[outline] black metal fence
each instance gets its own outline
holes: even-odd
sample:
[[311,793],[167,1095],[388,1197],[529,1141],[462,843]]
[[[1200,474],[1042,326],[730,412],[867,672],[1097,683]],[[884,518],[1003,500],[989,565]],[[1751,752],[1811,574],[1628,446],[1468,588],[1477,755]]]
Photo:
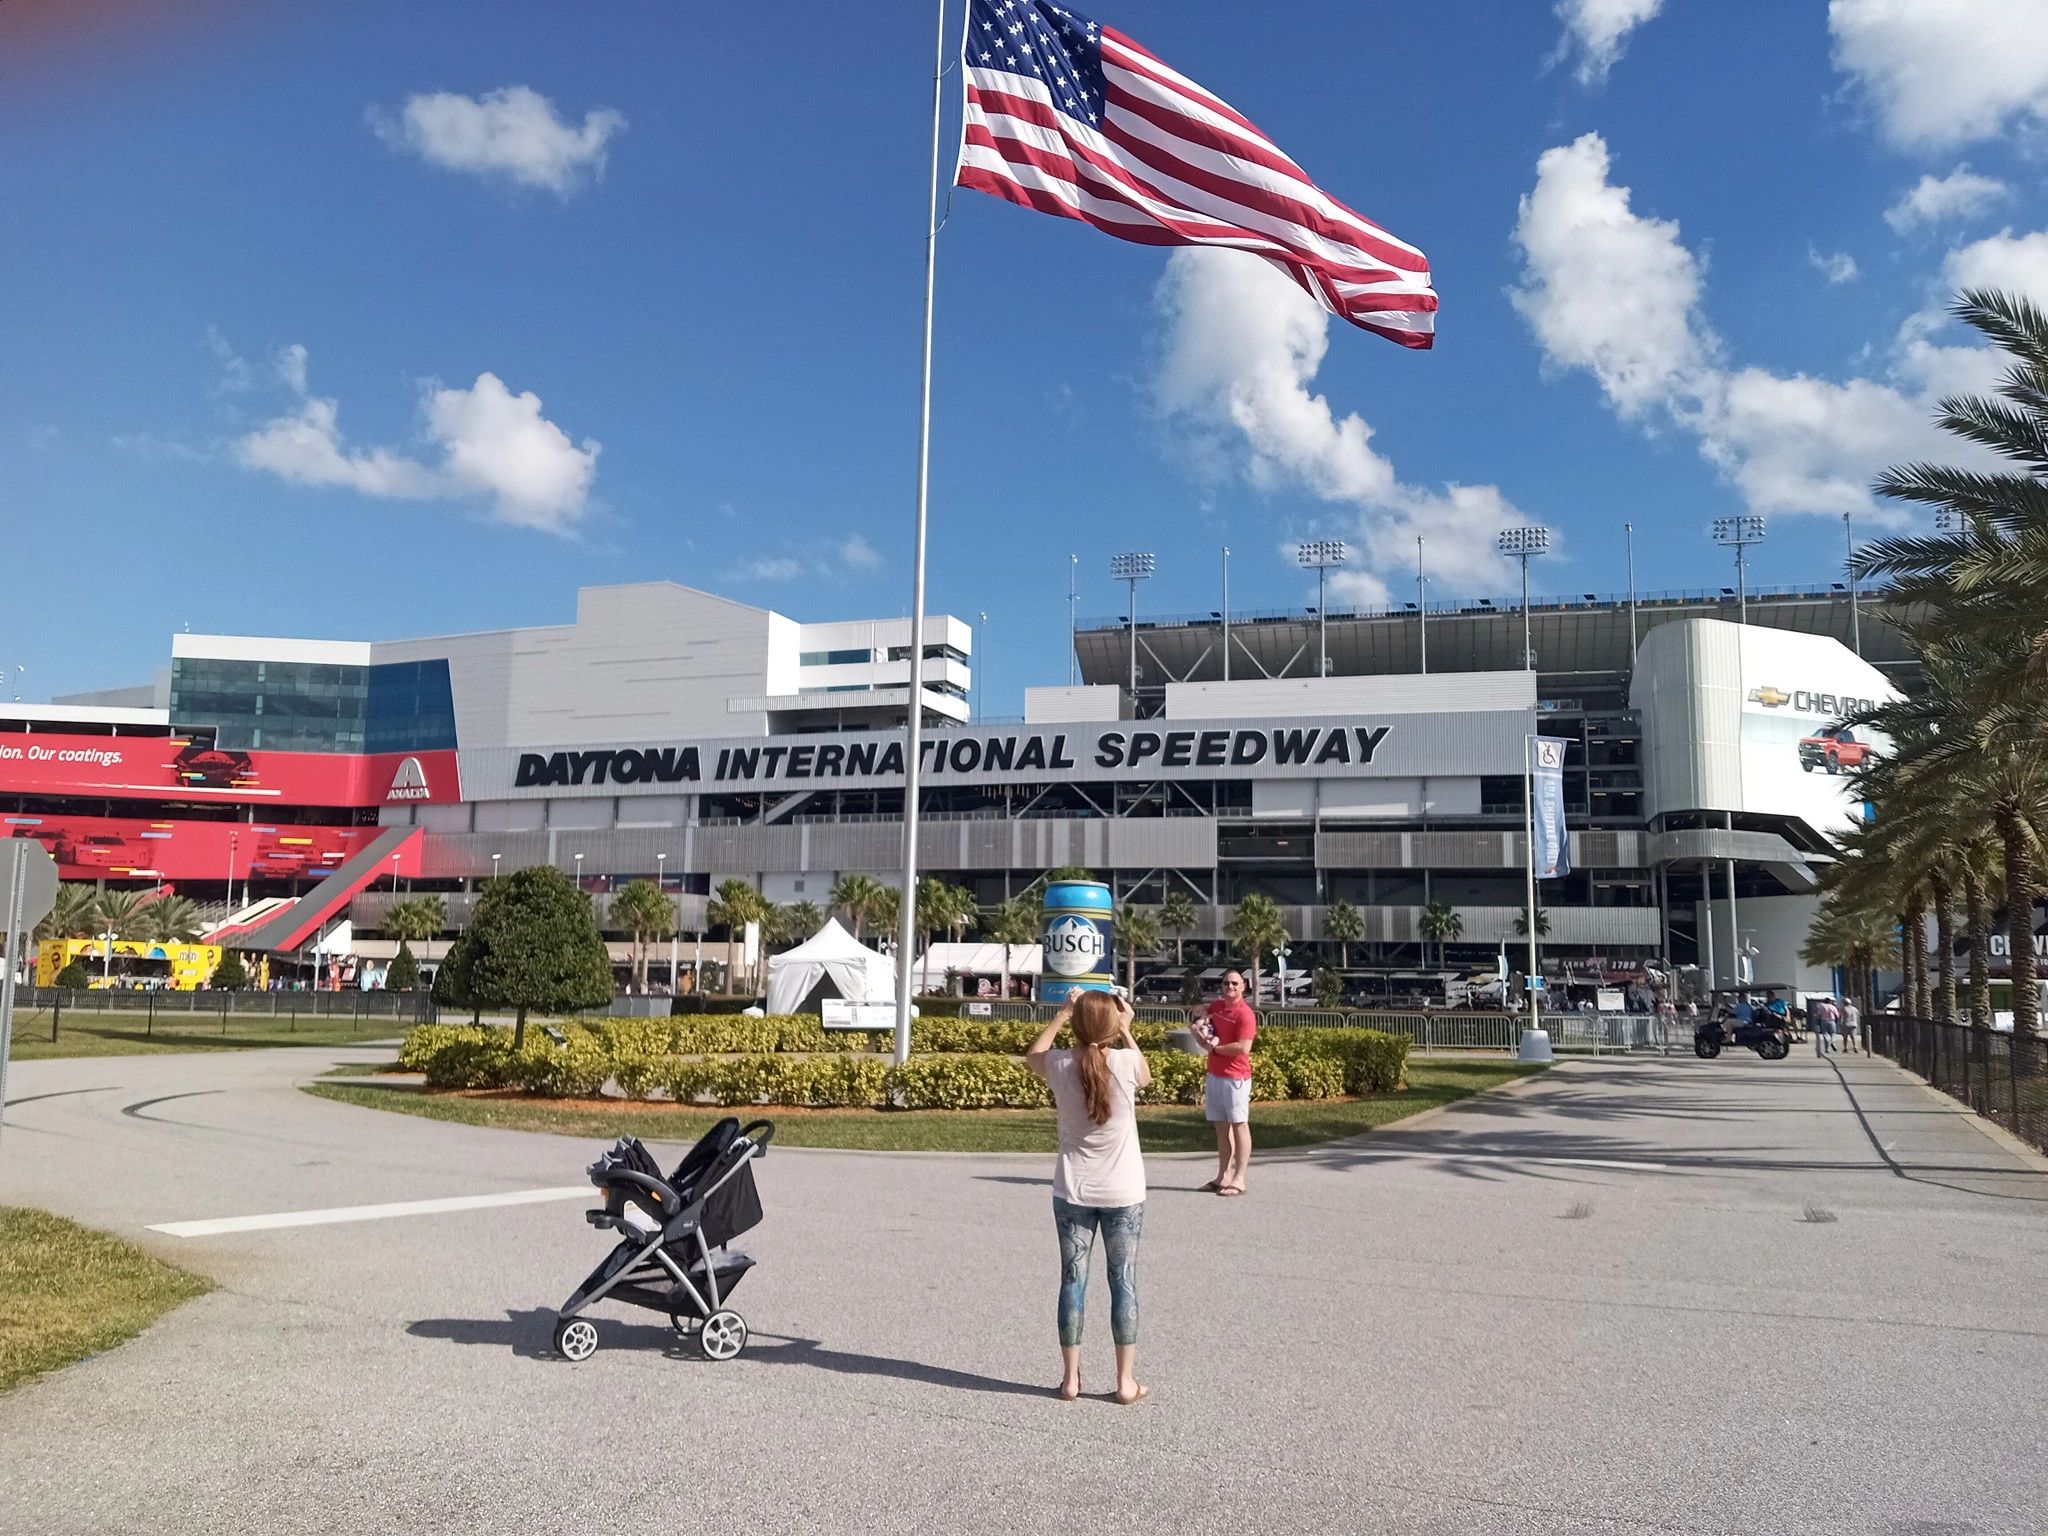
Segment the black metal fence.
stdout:
[[15,1035],[45,1032],[57,1040],[67,1019],[104,1026],[117,1015],[124,1030],[132,1025],[148,1034],[159,1025],[187,1029],[196,1024],[217,1024],[224,1028],[265,1028],[273,1022],[282,1034],[304,1022],[326,1028],[400,1026],[435,1022],[438,1012],[428,992],[206,991],[83,989],[22,987],[16,993]]
[[1871,1049],[1926,1079],[1931,1085],[2000,1124],[2030,1144],[2048,1151],[2048,1042],[2039,1037],[1878,1013],[1865,1016]]

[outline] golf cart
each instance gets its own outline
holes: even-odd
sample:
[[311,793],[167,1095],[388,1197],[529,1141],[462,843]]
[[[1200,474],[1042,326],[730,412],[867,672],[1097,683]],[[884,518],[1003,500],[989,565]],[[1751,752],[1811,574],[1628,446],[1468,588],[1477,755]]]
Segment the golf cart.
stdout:
[[[1701,1059],[1715,1059],[1725,1048],[1752,1049],[1764,1060],[1782,1060],[1790,1054],[1791,1028],[1789,1021],[1772,1013],[1751,994],[1776,989],[1745,989],[1732,992],[1716,992],[1710,996],[1708,1010],[1695,1028],[1694,1050]],[[1743,1018],[1743,1005],[1747,1005],[1749,1017]]]

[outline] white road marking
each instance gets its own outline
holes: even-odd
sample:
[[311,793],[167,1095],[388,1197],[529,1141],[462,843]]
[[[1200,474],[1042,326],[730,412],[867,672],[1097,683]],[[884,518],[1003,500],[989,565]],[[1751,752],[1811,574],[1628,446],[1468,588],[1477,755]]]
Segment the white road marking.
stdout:
[[580,1186],[549,1188],[460,1197],[175,1222],[152,1225],[147,1229],[183,1239],[259,1230],[354,1222],[583,1198],[598,1198],[598,1193],[588,1184]]

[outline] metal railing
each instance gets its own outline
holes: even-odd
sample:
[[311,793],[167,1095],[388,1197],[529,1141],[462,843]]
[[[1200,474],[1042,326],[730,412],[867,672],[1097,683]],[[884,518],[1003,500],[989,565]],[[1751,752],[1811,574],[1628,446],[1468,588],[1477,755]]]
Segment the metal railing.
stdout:
[[2041,1037],[1881,1013],[1865,1014],[1870,1049],[1924,1078],[1930,1085],[1999,1124],[2032,1145],[2048,1150],[2048,1042]]
[[[1525,1022],[1520,1014],[1466,1011],[1390,1011],[1288,1008],[1259,1010],[1261,1027],[1367,1029],[1405,1036],[1416,1051],[1518,1051]],[[1691,1043],[1689,1023],[1678,1036],[1679,1023],[1655,1015],[1606,1013],[1589,1016],[1573,1011],[1542,1017],[1554,1050],[1561,1052],[1665,1054],[1674,1043],[1689,1051]],[[1049,1004],[990,1001],[989,1018],[1043,1023],[1057,1010]],[[1188,1021],[1193,1006],[1140,1004],[1134,1009],[1138,1020],[1180,1024]]]
[[354,1028],[433,1023],[438,1014],[429,992],[204,991],[83,989],[24,987],[16,992],[15,1037],[43,1035],[57,1041],[67,1027],[104,1026],[117,1015],[123,1027],[137,1026],[147,1035],[159,1025],[188,1031],[192,1026],[275,1026],[276,1033],[293,1033],[301,1021],[330,1028],[345,1023]]

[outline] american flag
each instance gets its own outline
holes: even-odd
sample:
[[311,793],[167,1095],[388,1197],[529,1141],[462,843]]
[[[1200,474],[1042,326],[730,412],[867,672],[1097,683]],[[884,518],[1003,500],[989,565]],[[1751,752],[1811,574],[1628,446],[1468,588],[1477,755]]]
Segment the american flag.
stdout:
[[1251,251],[1279,266],[1329,312],[1411,348],[1431,346],[1437,302],[1425,256],[1325,193],[1245,117],[1119,32],[1046,0],[971,0],[964,44],[967,119],[956,182],[1050,214],[1081,220],[1125,240],[1154,245],[1211,245]]

